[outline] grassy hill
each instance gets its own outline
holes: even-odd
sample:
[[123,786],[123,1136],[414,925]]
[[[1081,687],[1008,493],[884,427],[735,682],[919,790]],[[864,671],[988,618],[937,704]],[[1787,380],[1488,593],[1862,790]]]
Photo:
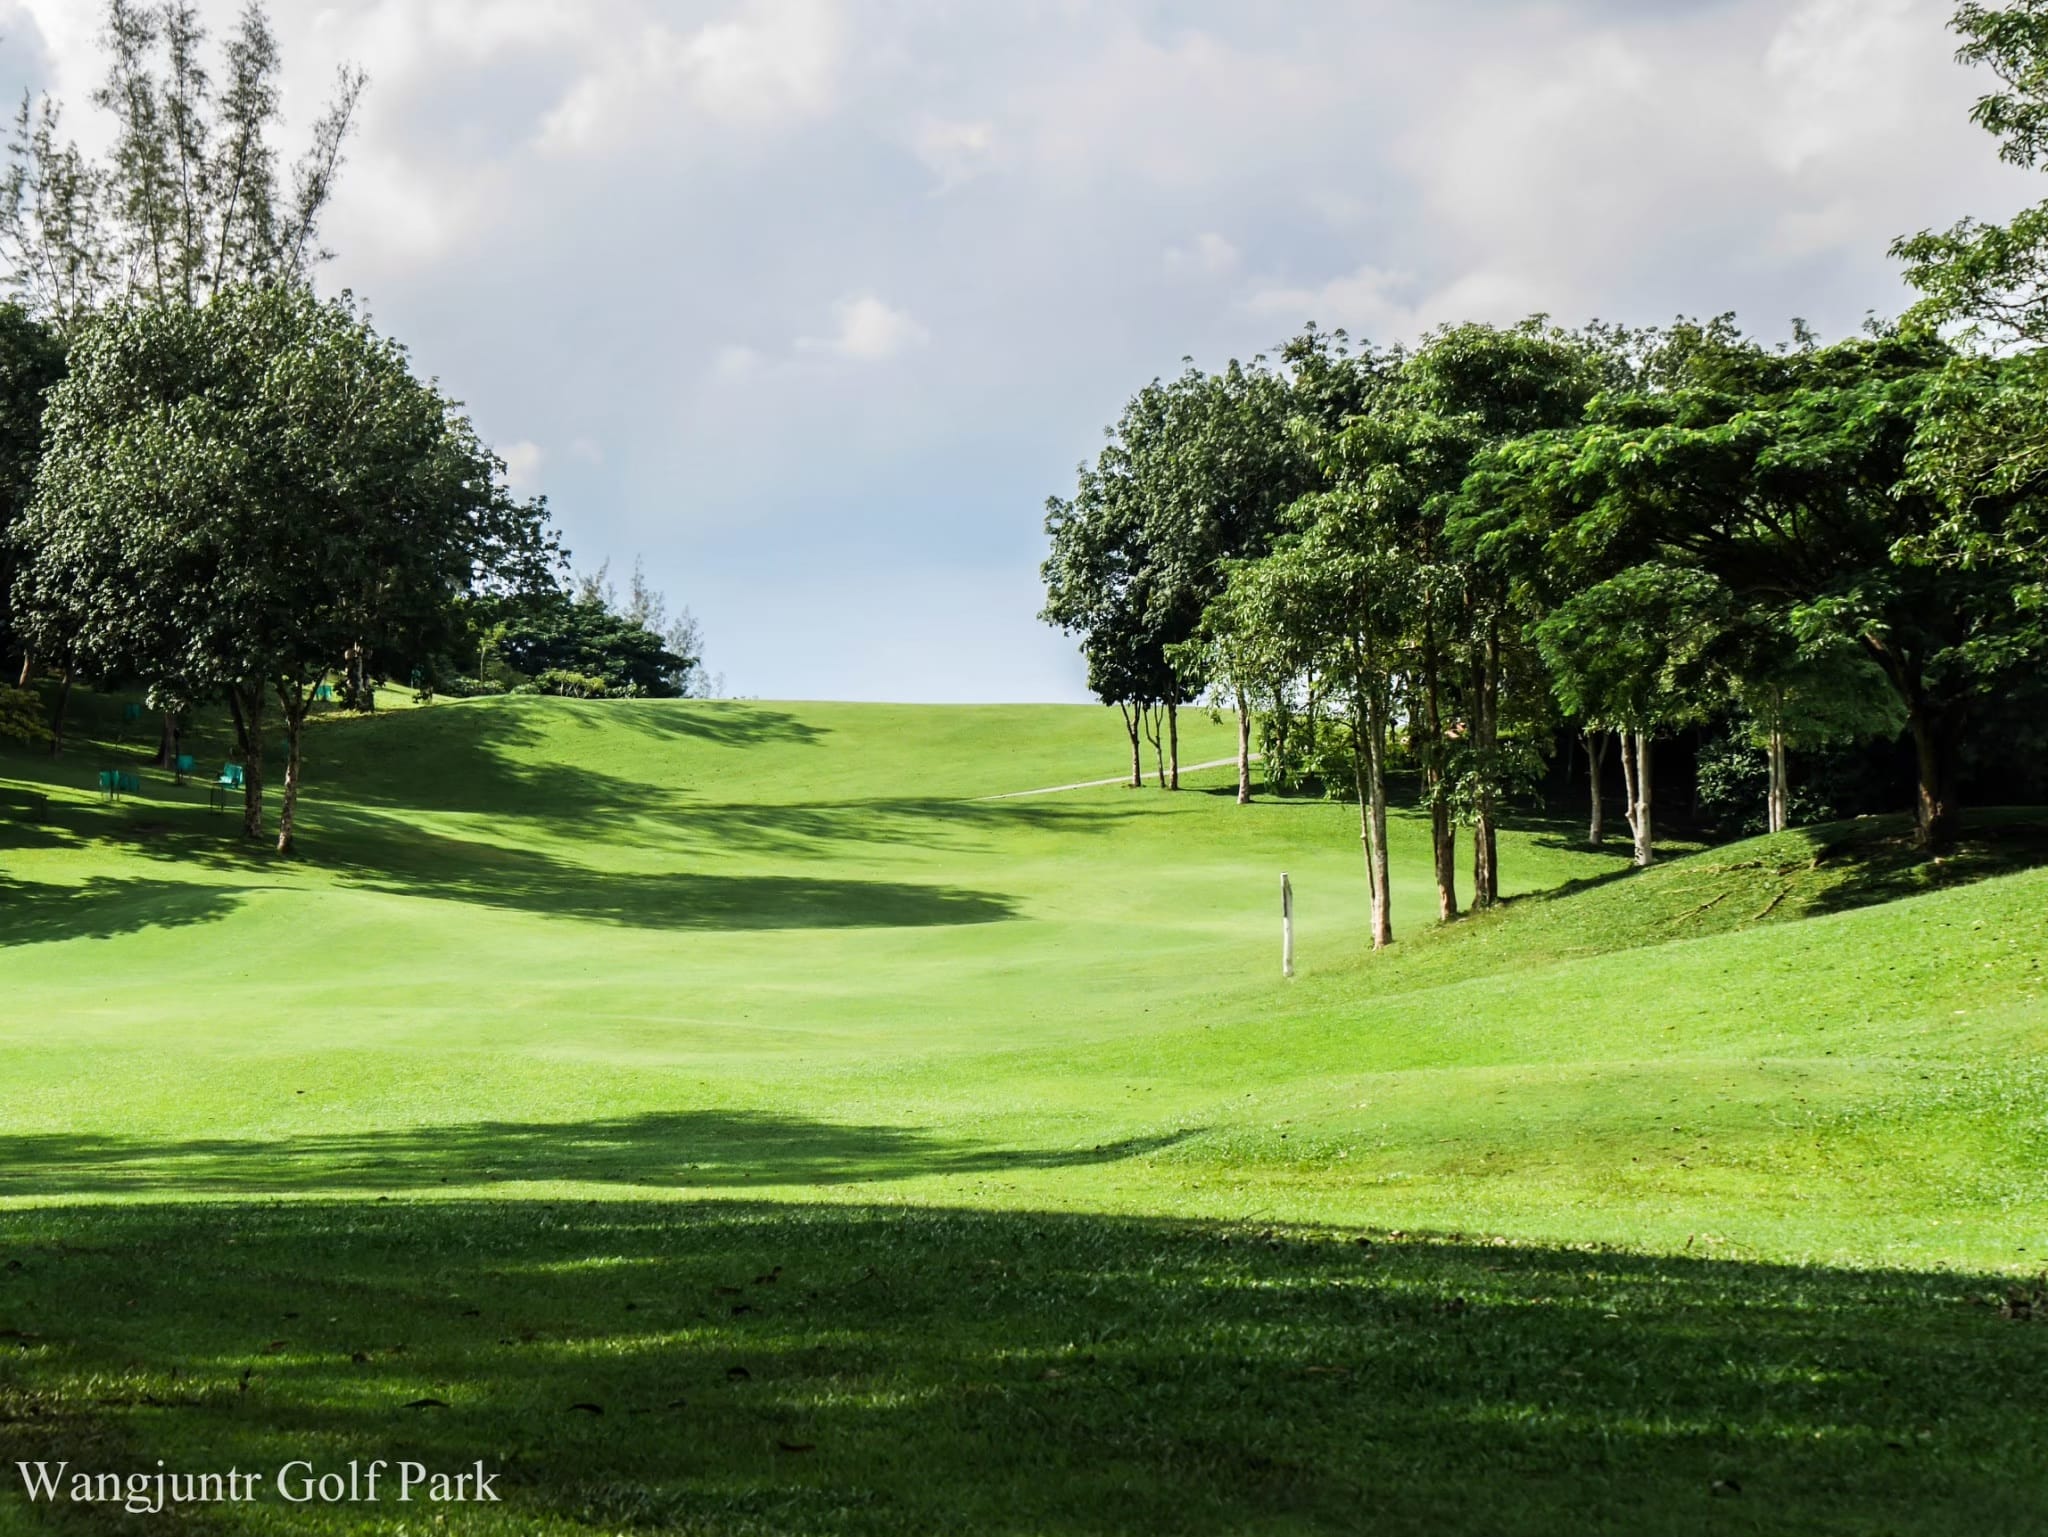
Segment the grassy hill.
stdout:
[[[102,807],[88,788],[115,713],[65,760],[0,757],[0,797],[49,786],[49,817],[0,824],[0,1203],[0,1336],[0,1453],[220,1461],[391,1454],[505,1458],[516,1500],[450,1520],[481,1530],[1350,1530],[1365,1507],[1382,1530],[1723,1530],[1732,1499],[1768,1530],[2024,1531],[2048,1513],[2044,1475],[2011,1427],[2048,1355],[2029,1319],[2048,1234],[2043,831],[2028,817],[1981,818],[1957,859],[1922,865],[1888,822],[1781,835],[1632,873],[1543,824],[1505,837],[1506,909],[1433,932],[1425,827],[1395,821],[1397,950],[1370,956],[1355,812],[1315,802],[1235,804],[1222,770],[1177,796],[1113,788],[983,799],[1117,773],[1120,728],[1100,710],[489,700],[319,723],[300,861],[249,852],[191,786]],[[1277,879],[1297,884],[1302,976],[1278,978]],[[1227,757],[1229,729],[1190,715],[1187,760]],[[276,1504],[207,1518],[262,1531]],[[361,1510],[304,1516],[358,1530]]]

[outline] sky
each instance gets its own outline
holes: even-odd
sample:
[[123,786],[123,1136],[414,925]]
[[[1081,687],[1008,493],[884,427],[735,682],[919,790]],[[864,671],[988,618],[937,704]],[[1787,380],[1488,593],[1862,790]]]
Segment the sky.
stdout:
[[[701,620],[711,670],[739,697],[993,702],[1085,699],[1075,644],[1037,621],[1044,500],[1067,491],[1127,397],[1151,378],[1269,351],[1309,320],[1388,344],[1463,319],[1650,322],[1730,311],[1772,337],[1799,316],[1834,337],[1907,302],[1886,246],[1900,233],[2010,212],[2044,195],[1966,117],[1986,79],[1954,64],[1948,0],[837,0],[272,0],[295,150],[344,61],[366,68],[371,83],[330,219],[324,289],[350,289],[475,418],[522,490],[547,494],[579,568],[632,566]],[[97,0],[0,0],[0,89],[53,91],[88,145],[100,62]],[[222,31],[241,0],[201,0]]]

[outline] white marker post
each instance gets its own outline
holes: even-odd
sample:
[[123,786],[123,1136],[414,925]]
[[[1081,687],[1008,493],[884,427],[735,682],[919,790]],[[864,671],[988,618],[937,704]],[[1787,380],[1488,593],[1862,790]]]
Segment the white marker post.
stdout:
[[1289,978],[1294,977],[1293,898],[1290,877],[1284,872],[1281,879],[1283,930],[1283,976]]

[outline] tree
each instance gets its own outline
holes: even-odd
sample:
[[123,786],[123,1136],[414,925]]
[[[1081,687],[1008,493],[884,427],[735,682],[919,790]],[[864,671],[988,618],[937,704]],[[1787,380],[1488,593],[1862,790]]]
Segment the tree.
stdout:
[[1747,611],[1771,613],[1808,646],[1836,636],[1853,644],[1883,673],[1902,710],[1917,754],[1917,819],[1923,844],[1937,848],[1952,840],[1958,808],[1955,764],[1973,715],[1994,697],[2033,688],[2048,654],[2048,627],[2028,593],[2040,591],[2041,567],[2031,508],[2023,498],[1981,494],[1959,505],[1932,487],[1924,468],[1933,401],[1953,384],[1954,349],[1928,332],[1882,329],[1826,348],[1810,342],[1777,352],[1737,340],[1698,346],[1696,336],[1669,366],[1669,383],[1604,395],[1580,429],[1510,444],[1499,460],[1524,487],[1508,496],[1541,529],[1533,548],[1556,567],[1604,576],[1647,562],[1709,574]]
[[[1891,252],[1907,264],[1907,277],[1924,295],[1921,318],[1938,322],[1963,321],[1987,327],[2002,338],[2037,343],[2048,340],[2048,202],[2023,211],[2003,227],[1968,218],[1944,232],[1927,231],[1895,241]],[[1951,29],[1964,39],[1957,61],[1989,69],[2000,86],[1980,97],[1971,113],[1972,121],[2001,140],[2000,159],[2017,167],[2038,171],[2048,160],[2048,0],[2017,0],[2002,6],[1964,0],[1951,19]]]
[[511,596],[482,606],[488,648],[504,666],[547,691],[594,692],[588,684],[566,680],[593,680],[596,693],[616,697],[683,697],[700,664],[696,653],[678,653],[653,625],[661,623],[666,605],[642,600],[621,611],[600,570],[595,580],[582,579],[572,593],[553,588]]
[[[1047,527],[1054,549],[1043,570],[1049,596],[1044,618],[1083,638],[1095,693],[1123,710],[1136,761],[1142,731],[1163,721],[1171,762],[1161,777],[1178,789],[1177,709],[1210,686],[1210,649],[1196,642],[1207,606],[1223,591],[1227,562],[1263,555],[1280,529],[1284,509],[1317,483],[1314,469],[1286,425],[1301,403],[1295,381],[1306,376],[1321,393],[1307,398],[1314,406],[1340,396],[1349,368],[1341,336],[1308,332],[1284,349],[1292,374],[1279,373],[1259,358],[1206,375],[1189,364],[1172,382],[1152,381],[1127,404],[1094,465],[1081,467],[1076,497],[1048,501]],[[1242,741],[1250,742],[1249,701],[1233,695]]]
[[1169,641],[1186,638],[1162,635],[1156,623],[1160,608],[1151,601],[1152,574],[1145,508],[1124,448],[1114,435],[1094,466],[1082,466],[1075,497],[1048,499],[1046,524],[1052,550],[1041,569],[1048,597],[1041,618],[1080,638],[1090,690],[1104,703],[1118,706],[1130,745],[1133,789],[1143,784],[1142,742],[1148,713],[1179,693],[1181,683],[1166,653]]
[[1619,732],[1627,814],[1638,868],[1654,862],[1654,742],[1661,733],[1700,718],[1710,693],[1710,659],[1729,607],[1726,594],[1711,578],[1694,570],[1644,563],[1572,593],[1534,625],[1534,637],[1548,665],[1561,705],[1590,729]]
[[1577,421],[1599,380],[1585,344],[1535,320],[1507,329],[1468,324],[1436,331],[1413,354],[1399,360],[1386,387],[1338,431],[1321,434],[1316,453],[1330,484],[1372,504],[1385,537],[1409,555],[1415,628],[1404,640],[1409,732],[1431,818],[1439,917],[1457,917],[1456,818],[1463,809],[1474,826],[1474,902],[1481,907],[1496,901],[1499,889],[1495,826],[1499,797],[1513,777],[1502,737],[1503,714],[1522,714],[1522,702],[1502,689],[1513,674],[1507,665],[1506,583],[1453,538],[1453,524],[1470,518],[1474,463],[1492,444]]
[[1252,803],[1252,727],[1255,716],[1268,724],[1267,776],[1269,787],[1277,787],[1276,773],[1284,773],[1289,754],[1288,736],[1305,682],[1312,678],[1318,648],[1290,618],[1287,609],[1290,591],[1281,568],[1264,559],[1226,562],[1224,588],[1207,606],[1199,633],[1183,647],[1198,653],[1198,660],[1172,662],[1179,674],[1209,677],[1216,706],[1232,710],[1238,726],[1237,799],[1240,805]]
[[179,302],[124,307],[82,327],[73,346],[71,375],[52,392],[36,496],[16,538],[24,559],[14,596],[32,639],[65,633],[93,665],[141,678],[156,695],[189,700],[226,694],[236,721],[245,767],[244,833],[262,835],[264,732],[273,701],[284,721],[286,758],[277,850],[293,852],[306,716],[318,683],[367,637],[393,651],[426,655],[455,636],[461,595],[529,577],[551,548],[537,505],[516,503],[502,491],[502,470],[450,402],[412,376],[403,349],[376,334],[347,301],[322,302],[300,286],[226,288],[201,306]]
[[219,83],[205,61],[207,30],[190,0],[107,0],[104,37],[109,69],[92,102],[113,119],[113,143],[104,163],[95,163],[61,134],[61,108],[50,99],[21,102],[0,195],[0,253],[9,281],[25,308],[67,330],[119,295],[194,306],[236,285],[255,282],[302,283],[327,255],[318,237],[366,79],[354,66],[342,66],[333,98],[314,123],[309,144],[292,168],[289,192],[281,188],[274,136],[280,123],[279,52],[262,3],[249,3],[221,52]]
[[62,378],[65,369],[63,344],[53,331],[16,304],[0,304],[0,640],[20,661],[19,675],[22,686],[29,682],[32,661],[16,634],[8,604],[17,559],[8,535],[31,498],[43,443],[43,412],[48,391]]
[[1897,737],[1905,725],[1902,709],[1881,672],[1859,648],[1839,634],[1824,633],[1806,645],[1768,615],[1766,621],[1760,635],[1732,642],[1742,651],[1730,669],[1730,692],[1740,711],[1740,727],[1749,744],[1764,753],[1766,765],[1766,830],[1775,834],[1794,823],[1790,753],[1849,741]]
[[1413,620],[1412,599],[1416,584],[1412,560],[1375,520],[1371,503],[1354,495],[1335,490],[1304,499],[1293,511],[1301,531],[1284,537],[1257,567],[1233,574],[1233,585],[1242,582],[1265,589],[1269,618],[1341,696],[1347,708],[1352,764],[1371,899],[1371,940],[1376,950],[1393,943],[1389,857],[1387,846],[1388,798],[1386,763],[1401,645]]

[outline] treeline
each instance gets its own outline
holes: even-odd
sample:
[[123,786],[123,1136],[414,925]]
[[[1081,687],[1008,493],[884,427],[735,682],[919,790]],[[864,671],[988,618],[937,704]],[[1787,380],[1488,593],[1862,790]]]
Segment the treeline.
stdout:
[[[1800,325],[1783,345],[1762,345],[1727,318],[1655,328],[1451,325],[1409,348],[1364,346],[1311,327],[1267,360],[1150,384],[1132,399],[1072,496],[1048,503],[1047,619],[1080,636],[1091,689],[1125,712],[1136,784],[1148,735],[1170,786],[1178,709],[1205,696],[1236,712],[1240,800],[1250,799],[1255,739],[1271,783],[1342,776],[1360,804],[1377,947],[1393,938],[1386,837],[1391,767],[1413,770],[1432,829],[1439,918],[1460,913],[1458,834],[1470,830],[1472,905],[1499,899],[1496,834],[1501,808],[1533,784],[1562,733],[1584,734],[1597,785],[1607,743],[1618,752],[1637,864],[1655,856],[1657,740],[1709,721],[1726,723],[1765,759],[1768,826],[1788,825],[1792,750],[1903,734],[1912,746],[1919,838],[1936,850],[1955,837],[1962,755],[1987,741],[2037,745],[2048,639],[2048,368],[2036,346],[2048,333],[2048,205],[2004,227],[1970,224],[1897,244],[1926,299],[1902,320],[1826,346]],[[2017,84],[1980,102],[1977,119],[2004,138],[2006,158],[2038,166],[2048,133],[2048,11],[2029,4],[1958,12],[1965,56]]]
[[181,719],[204,705],[228,709],[244,771],[244,831],[263,835],[265,741],[284,743],[277,848],[292,850],[304,727],[314,699],[332,683],[345,705],[370,709],[380,680],[404,680],[422,695],[525,689],[576,694],[682,694],[703,677],[696,629],[639,579],[623,604],[602,577],[574,588],[544,500],[513,495],[504,466],[454,401],[414,373],[404,347],[378,333],[352,297],[319,298],[310,279],[327,254],[319,238],[365,78],[346,67],[299,160],[280,166],[279,54],[262,5],[249,5],[209,68],[207,32],[190,0],[109,0],[104,13],[108,74],[92,102],[113,119],[112,147],[95,160],[64,136],[58,104],[23,98],[0,192],[0,255],[14,301],[0,308],[0,644],[9,660],[0,688],[0,731],[62,743],[65,700],[75,683],[140,686],[163,718],[162,761],[176,755]]

